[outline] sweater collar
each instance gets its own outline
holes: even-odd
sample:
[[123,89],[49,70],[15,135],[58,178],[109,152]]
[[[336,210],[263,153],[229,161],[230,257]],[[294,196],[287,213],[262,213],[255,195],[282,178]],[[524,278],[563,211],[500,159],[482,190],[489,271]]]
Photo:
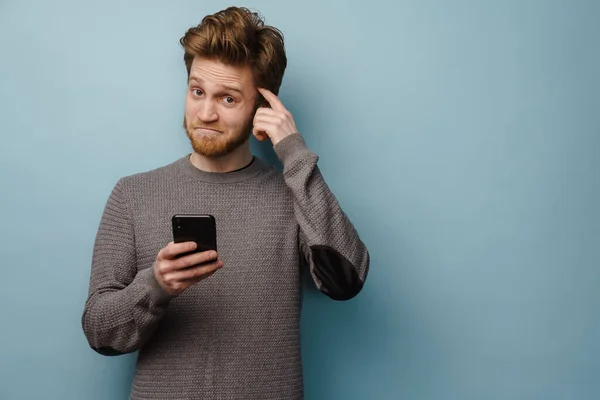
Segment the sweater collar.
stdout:
[[201,170],[196,167],[191,163],[190,156],[192,154],[188,154],[175,162],[178,168],[186,175],[196,180],[212,183],[232,183],[244,181],[253,178],[263,170],[267,165],[262,160],[255,156],[253,162],[249,165],[239,170],[224,173],[216,172],[209,172]]

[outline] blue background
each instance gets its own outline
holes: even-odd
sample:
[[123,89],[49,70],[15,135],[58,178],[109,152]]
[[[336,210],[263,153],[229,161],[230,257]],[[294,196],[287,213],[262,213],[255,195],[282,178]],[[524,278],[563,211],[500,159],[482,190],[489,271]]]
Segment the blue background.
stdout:
[[[280,95],[312,150],[319,154],[324,176],[370,249],[373,267],[363,293],[349,302],[338,303],[307,289],[302,324],[307,399],[600,399],[600,76],[600,3],[592,1],[325,1],[297,1],[257,1],[240,3],[257,9],[286,35],[289,64]],[[204,16],[230,4],[219,1],[27,1],[5,0],[0,1],[0,264],[0,399],[126,399],[136,356],[102,357],[88,348],[79,323],[87,291],[93,241],[106,198],[119,177],[166,164],[190,150],[182,128],[185,71],[178,39]],[[253,142],[256,153],[275,163],[270,146]]]

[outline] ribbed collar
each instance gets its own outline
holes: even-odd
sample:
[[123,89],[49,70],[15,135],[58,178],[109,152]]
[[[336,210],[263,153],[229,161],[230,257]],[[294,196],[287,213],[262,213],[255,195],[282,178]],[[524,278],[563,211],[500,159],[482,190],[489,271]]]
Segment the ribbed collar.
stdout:
[[253,178],[266,168],[268,167],[262,160],[255,156],[253,162],[248,166],[240,170],[224,173],[203,171],[199,169],[192,164],[190,158],[190,153],[175,162],[176,167],[185,175],[197,180],[212,183],[222,184],[240,182]]

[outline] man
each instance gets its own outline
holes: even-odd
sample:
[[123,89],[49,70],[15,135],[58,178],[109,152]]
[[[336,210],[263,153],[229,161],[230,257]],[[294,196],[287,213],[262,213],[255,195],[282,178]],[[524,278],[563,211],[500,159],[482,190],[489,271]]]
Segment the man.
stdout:
[[[199,25],[188,30],[181,40],[188,77],[184,124],[194,152],[161,168],[119,179],[109,197],[98,230],[93,253],[89,293],[82,319],[83,329],[91,347],[102,355],[117,355],[140,350],[130,398],[134,399],[302,399],[303,389],[299,326],[302,266],[307,268],[318,289],[335,300],[351,299],[362,289],[369,267],[369,253],[318,171],[317,156],[307,148],[291,115],[277,96],[287,62],[282,34],[276,29],[265,25],[259,15],[242,8],[233,7],[204,18]],[[217,222],[218,252],[204,252],[177,257],[194,249],[194,243],[172,243],[171,218],[174,214],[212,214]],[[284,168],[283,173],[252,156],[248,141],[253,134],[258,140],[270,140]]]

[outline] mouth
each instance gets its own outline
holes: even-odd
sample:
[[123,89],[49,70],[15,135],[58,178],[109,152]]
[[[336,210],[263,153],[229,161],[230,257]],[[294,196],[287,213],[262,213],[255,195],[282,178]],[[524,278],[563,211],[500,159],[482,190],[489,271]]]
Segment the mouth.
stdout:
[[195,133],[202,134],[219,134],[223,133],[222,131],[214,129],[202,127],[196,127],[194,128],[193,128]]

